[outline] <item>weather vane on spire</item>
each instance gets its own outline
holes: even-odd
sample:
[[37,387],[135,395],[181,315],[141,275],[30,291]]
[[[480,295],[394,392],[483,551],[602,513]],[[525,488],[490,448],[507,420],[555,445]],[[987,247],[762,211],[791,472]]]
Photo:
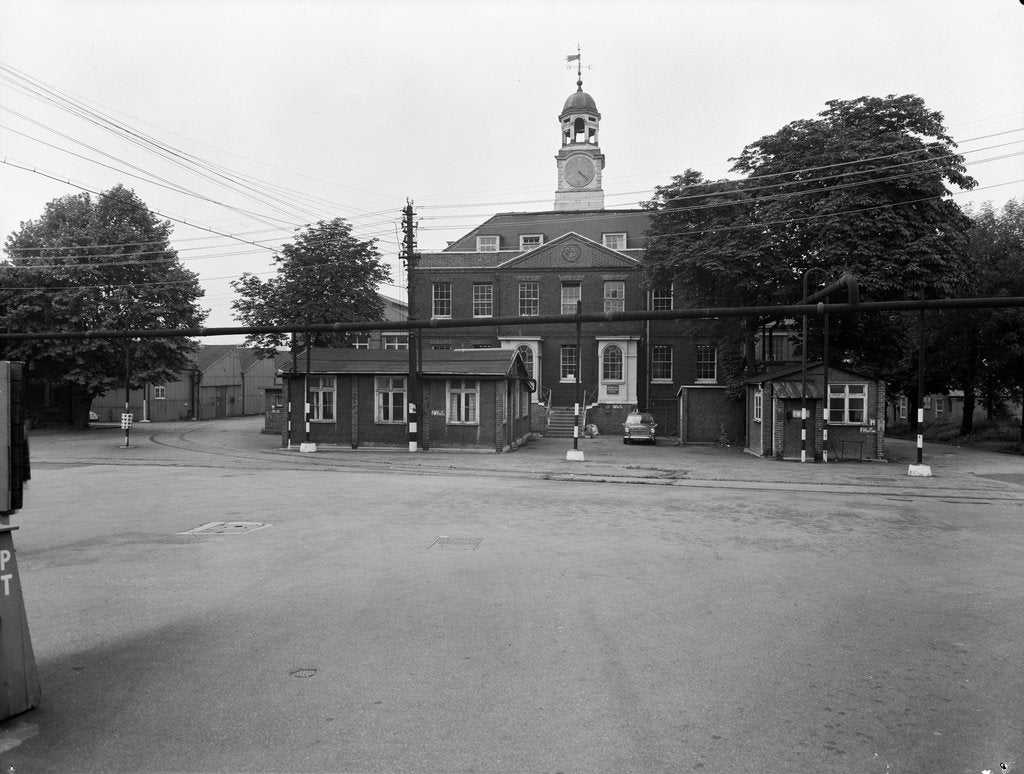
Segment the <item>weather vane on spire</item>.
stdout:
[[[577,64],[577,74],[578,78],[577,85],[581,90],[582,86],[582,69],[580,47],[578,43],[576,54],[571,54],[566,56],[566,62],[571,63],[575,61]],[[589,71],[590,66],[586,67]],[[569,63],[567,67],[571,66]]]

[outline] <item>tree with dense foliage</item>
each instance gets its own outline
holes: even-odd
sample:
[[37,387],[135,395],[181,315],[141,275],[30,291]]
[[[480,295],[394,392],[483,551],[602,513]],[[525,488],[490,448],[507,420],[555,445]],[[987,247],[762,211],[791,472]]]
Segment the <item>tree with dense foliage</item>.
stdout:
[[[862,300],[890,300],[953,296],[963,285],[967,275],[966,246],[970,220],[949,197],[948,185],[970,190],[974,185],[939,112],[929,111],[919,96],[889,96],[827,101],[827,109],[813,119],[795,121],[747,146],[733,162],[732,172],[744,175],[740,180],[707,182],[691,171],[658,189],[651,203],[652,221],[645,261],[651,281],[674,276],[685,294],[696,288],[702,304],[798,303],[802,296],[802,278],[809,269],[820,268],[829,282],[849,270],[858,280]],[[836,359],[869,372],[897,378],[900,364],[908,364],[907,324],[903,315],[860,315],[833,320],[831,346]],[[741,337],[750,338],[756,326],[746,321]],[[815,331],[808,339],[809,354],[821,337]],[[703,275],[716,276],[718,281],[700,280]]]
[[[945,312],[938,317],[934,357],[951,376],[951,385],[964,391],[964,403],[960,431],[962,435],[972,434],[976,395],[980,396],[989,418],[996,418],[1005,411],[1007,402],[1024,402],[1024,309],[970,309]],[[1011,199],[999,211],[989,202],[972,214],[973,226],[969,235],[968,253],[971,265],[966,295],[978,297],[1024,296],[1024,205]]]
[[[41,218],[22,223],[19,230],[9,235],[5,243],[6,261],[0,265],[0,319],[8,332],[79,331],[201,327],[207,313],[197,304],[203,295],[196,273],[184,269],[169,242],[172,225],[158,219],[131,190],[119,185],[92,198],[87,192],[49,201]],[[26,361],[31,384],[68,387],[71,394],[71,415],[74,426],[85,427],[92,398],[125,385],[127,349],[131,387],[174,380],[180,371],[190,366],[196,342],[185,338],[143,340],[59,339],[2,342],[2,358]]]
[[[351,224],[339,217],[301,230],[292,242],[283,246],[274,259],[277,266],[276,275],[265,281],[250,272],[231,283],[239,296],[232,304],[237,319],[247,326],[282,326],[297,323],[324,324],[342,322],[380,321],[383,317],[384,305],[377,291],[380,284],[390,280],[390,270],[382,262],[374,240],[362,241],[353,236]],[[251,334],[245,342],[270,355],[285,343],[285,334]],[[318,333],[310,340],[318,346],[343,346],[350,340],[350,335]]]

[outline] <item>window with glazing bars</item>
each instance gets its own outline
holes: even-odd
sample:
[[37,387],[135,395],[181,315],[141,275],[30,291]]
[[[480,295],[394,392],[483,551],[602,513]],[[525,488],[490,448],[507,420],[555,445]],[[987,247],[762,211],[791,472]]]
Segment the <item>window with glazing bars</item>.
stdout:
[[651,379],[656,380],[672,381],[672,345],[652,345]]
[[452,290],[450,282],[438,282],[433,283],[432,310],[432,317],[437,318],[450,318],[452,314]]
[[400,424],[405,422],[406,392],[406,377],[377,376],[376,380],[376,422],[386,424]]
[[619,312],[624,311],[624,306],[625,284],[623,281],[606,281],[604,284],[604,312]]
[[566,282],[561,284],[561,314],[566,315],[571,314],[575,314],[577,309],[577,304],[581,299],[581,284],[578,282]]
[[475,283],[472,290],[473,314],[474,317],[489,317],[493,316],[493,285],[488,283]]
[[519,316],[535,316],[539,315],[539,282],[521,282],[519,285]]
[[449,380],[448,385],[448,414],[447,418],[448,424],[478,424],[478,409],[479,383],[471,380]]

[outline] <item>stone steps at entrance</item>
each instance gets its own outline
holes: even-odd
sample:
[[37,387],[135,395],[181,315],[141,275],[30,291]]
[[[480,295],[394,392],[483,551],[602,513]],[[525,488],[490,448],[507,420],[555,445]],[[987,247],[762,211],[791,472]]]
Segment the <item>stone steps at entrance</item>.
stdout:
[[576,420],[573,407],[552,407],[549,409],[547,429],[545,433],[546,437],[567,438],[572,438]]

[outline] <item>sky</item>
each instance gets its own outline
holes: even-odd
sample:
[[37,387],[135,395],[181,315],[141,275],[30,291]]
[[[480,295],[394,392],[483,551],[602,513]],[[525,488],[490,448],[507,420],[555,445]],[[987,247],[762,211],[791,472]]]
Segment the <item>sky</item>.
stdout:
[[600,109],[606,208],[632,208],[687,167],[721,178],[745,146],[795,120],[813,118],[831,100],[914,93],[941,114],[979,187],[954,198],[964,206],[1024,199],[1024,0],[574,0],[518,1],[462,0],[0,0],[0,231],[5,238],[59,196],[127,185],[154,211],[175,222],[172,242],[185,266],[199,274],[210,327],[235,326],[230,282],[246,271],[272,277],[274,251],[310,223],[343,216],[361,239],[375,238],[393,277],[382,293],[404,301],[400,212],[409,200],[416,210],[418,249],[439,250],[496,212],[549,210],[553,207],[561,105],[576,88],[577,71],[565,56],[581,51],[584,87]]

